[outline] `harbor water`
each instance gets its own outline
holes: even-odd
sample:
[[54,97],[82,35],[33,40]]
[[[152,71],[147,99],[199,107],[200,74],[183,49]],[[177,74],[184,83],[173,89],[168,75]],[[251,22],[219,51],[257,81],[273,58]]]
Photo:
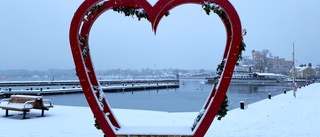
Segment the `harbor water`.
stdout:
[[[156,89],[123,92],[105,93],[106,96],[109,103],[112,108],[136,109],[147,110],[163,111],[174,112],[195,112],[200,111],[210,92],[212,88],[212,84],[206,84],[203,79],[180,79],[180,88]],[[229,100],[229,110],[236,108],[240,106],[240,101],[244,101],[246,105],[256,102],[260,100],[268,98],[269,93],[273,96],[280,94],[282,94],[285,89],[290,91],[290,85],[282,83],[277,85],[238,85],[230,85],[227,93]],[[76,94],[44,95],[44,98],[50,99],[55,105],[86,106],[88,106],[88,104],[83,93],[78,93]]]

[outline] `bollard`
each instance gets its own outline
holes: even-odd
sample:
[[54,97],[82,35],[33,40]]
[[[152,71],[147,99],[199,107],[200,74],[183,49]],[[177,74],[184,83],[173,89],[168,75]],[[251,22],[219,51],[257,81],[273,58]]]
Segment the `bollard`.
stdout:
[[268,93],[268,98],[271,99],[271,93]]
[[284,89],[284,94],[286,94],[286,89]]
[[244,110],[245,109],[244,105],[245,107],[244,102],[245,101],[240,101],[240,109]]

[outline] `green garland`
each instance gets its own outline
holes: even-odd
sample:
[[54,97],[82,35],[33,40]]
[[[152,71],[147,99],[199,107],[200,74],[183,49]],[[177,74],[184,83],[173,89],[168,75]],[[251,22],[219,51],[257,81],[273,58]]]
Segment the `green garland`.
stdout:
[[103,2],[101,2],[97,4],[92,7],[86,14],[87,15],[91,14],[92,12],[96,12],[98,10],[102,8],[104,8]]
[[239,65],[238,62],[239,62],[243,59],[242,56],[242,52],[245,51],[246,45],[244,42],[243,35],[244,37],[247,33],[246,29],[244,29],[243,32],[241,40],[241,43],[239,49],[238,57],[238,61],[236,65],[238,66]]
[[208,2],[203,2],[202,7],[204,11],[205,11],[207,15],[210,15],[211,10],[212,11],[220,16],[221,18],[226,19],[227,15],[226,17],[226,14],[223,9],[214,3]]
[[114,6],[113,11],[115,11],[119,13],[124,13],[125,16],[132,16],[132,17],[136,16],[140,22],[141,18],[147,19],[149,22],[149,18],[145,11],[141,9],[135,9],[130,7],[126,7],[120,6],[122,7],[115,7]]
[[[140,8],[141,9],[137,9],[130,7],[121,6],[119,7],[114,7],[113,10],[119,13],[124,13],[125,16],[131,16],[133,17],[136,16],[140,22],[141,18],[147,19],[149,22],[150,20],[147,14],[144,10]],[[170,14],[168,11],[165,15],[165,16],[169,16]]]
[[93,121],[95,121],[94,126],[99,130],[101,130],[101,128],[98,123],[96,119]]

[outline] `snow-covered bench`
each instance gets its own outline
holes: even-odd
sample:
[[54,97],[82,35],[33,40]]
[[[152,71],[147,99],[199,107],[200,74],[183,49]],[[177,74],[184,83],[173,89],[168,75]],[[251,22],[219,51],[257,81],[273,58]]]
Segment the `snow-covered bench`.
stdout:
[[32,109],[41,109],[42,111],[41,116],[44,116],[44,110],[50,110],[48,109],[53,107],[53,106],[50,100],[45,100],[41,97],[43,96],[37,96],[19,95],[11,95],[9,99],[2,99],[0,102],[0,108],[6,110],[6,115],[4,116],[11,116],[13,115],[9,115],[8,112],[9,110],[16,111],[22,111],[23,113],[23,117],[25,120],[26,116],[27,112],[28,112]]

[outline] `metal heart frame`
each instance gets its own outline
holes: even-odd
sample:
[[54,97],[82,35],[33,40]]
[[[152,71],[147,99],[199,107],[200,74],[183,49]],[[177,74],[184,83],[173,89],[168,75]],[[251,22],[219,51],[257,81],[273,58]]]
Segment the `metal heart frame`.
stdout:
[[199,121],[194,128],[190,128],[190,136],[201,137],[205,135],[218,112],[223,101],[229,86],[235,65],[238,59],[239,49],[242,37],[241,30],[242,32],[240,19],[235,9],[228,0],[160,0],[153,6],[149,4],[146,0],[85,0],[79,7],[75,13],[70,26],[69,38],[77,75],[88,103],[100,127],[106,136],[118,136],[117,132],[121,130],[121,125],[117,120],[111,109],[96,77],[89,50],[89,36],[91,28],[95,21],[102,13],[115,7],[129,7],[137,9],[142,8],[147,14],[154,32],[156,32],[158,24],[166,13],[176,7],[185,4],[203,4],[203,2],[207,2],[214,3],[219,6],[224,11],[225,15],[219,15],[225,27],[227,36],[226,45],[222,60],[224,64],[224,68],[219,80],[218,84],[214,85],[203,107],[203,114]]

